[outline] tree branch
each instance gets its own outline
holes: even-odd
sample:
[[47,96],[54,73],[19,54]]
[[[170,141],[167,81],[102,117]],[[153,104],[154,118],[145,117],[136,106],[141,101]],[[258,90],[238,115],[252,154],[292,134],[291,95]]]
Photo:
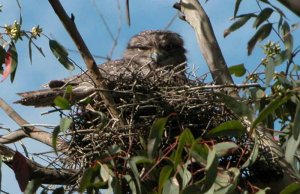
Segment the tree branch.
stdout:
[[[33,161],[28,159],[21,154],[12,150],[12,149],[6,146],[0,144],[0,154],[3,158],[3,162],[15,172],[16,176],[20,175],[21,176],[25,177],[24,176],[28,175],[28,179],[30,180],[35,179],[39,179],[41,182],[41,184],[50,184],[69,185],[74,184],[77,178],[75,178],[78,172],[77,170],[59,169],[45,167]],[[23,170],[26,169],[29,171],[23,172],[18,172],[18,166],[19,168],[21,164]],[[26,183],[25,186],[27,185]]]
[[219,46],[215,36],[209,19],[205,12],[197,0],[181,0],[180,3],[174,4],[175,8],[179,9],[183,15],[183,19],[191,25],[195,31],[198,43],[199,46],[204,58],[206,61],[211,73],[214,80],[217,84],[233,84],[233,81],[228,69],[226,63]]
[[99,91],[101,97],[108,109],[112,118],[119,120],[121,125],[124,126],[125,122],[121,114],[117,108],[116,109],[115,103],[109,92],[104,91],[108,89],[106,84],[101,74],[93,57],[81,36],[74,22],[74,18],[69,17],[61,4],[59,0],[48,0],[56,14],[59,18],[80,52],[83,59],[85,63],[92,78],[96,85],[96,87],[103,89],[103,91]]
[[[0,137],[0,143],[5,144],[12,143],[17,141],[26,137],[29,137],[45,144],[52,147],[52,134],[49,133],[44,131],[43,130],[36,127],[23,127],[23,125],[30,124],[25,120],[11,107],[1,98],[0,99],[0,106],[8,116],[18,124],[22,128],[16,131],[12,132],[7,135],[4,135]],[[66,148],[67,144],[64,140],[58,138],[57,142],[59,149],[60,150],[64,148]]]
[[300,17],[300,2],[295,0],[277,0],[284,5],[289,9],[295,14]]

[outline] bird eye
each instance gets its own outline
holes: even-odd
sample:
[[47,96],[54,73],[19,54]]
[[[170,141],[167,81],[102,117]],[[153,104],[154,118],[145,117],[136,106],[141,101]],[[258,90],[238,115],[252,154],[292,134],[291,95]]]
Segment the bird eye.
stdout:
[[166,45],[163,47],[165,50],[170,50],[174,48],[174,45],[170,44]]
[[149,47],[148,47],[141,46],[137,47],[138,51],[144,51],[149,49]]

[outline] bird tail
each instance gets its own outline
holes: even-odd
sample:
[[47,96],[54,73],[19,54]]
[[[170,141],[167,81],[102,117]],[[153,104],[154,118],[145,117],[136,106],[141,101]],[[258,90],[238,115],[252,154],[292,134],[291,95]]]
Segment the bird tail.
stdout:
[[14,103],[21,104],[26,106],[30,106],[41,107],[50,106],[54,105],[54,100],[57,96],[61,96],[64,94],[64,90],[58,89],[43,89],[45,90],[27,91],[29,92],[17,93],[17,94],[22,97],[20,100],[14,102]]
[[54,99],[58,96],[65,96],[69,101],[72,104],[78,101],[87,97],[95,91],[94,87],[88,86],[86,86],[82,85],[84,86],[79,86],[75,88],[69,93],[67,93],[65,89],[56,88],[52,89],[47,89],[32,91],[21,93],[17,93],[23,98],[13,103],[23,104],[21,105],[39,107],[53,106],[54,104]]

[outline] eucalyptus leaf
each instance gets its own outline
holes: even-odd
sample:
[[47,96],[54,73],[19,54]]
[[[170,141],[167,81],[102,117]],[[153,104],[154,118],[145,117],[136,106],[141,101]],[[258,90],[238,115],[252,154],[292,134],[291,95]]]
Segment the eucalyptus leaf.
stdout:
[[299,183],[296,182],[292,183],[285,187],[280,193],[281,194],[299,194],[300,192],[300,183]]
[[239,147],[238,145],[232,142],[221,142],[214,145],[216,151],[216,155],[219,157],[222,157],[230,155],[236,151]]
[[283,40],[285,47],[291,54],[293,50],[293,37],[291,33],[291,30],[289,24],[285,21],[284,21],[281,27],[281,36]]
[[169,117],[163,117],[165,118],[160,118],[155,120],[152,125],[149,136],[148,141],[147,147],[148,157],[151,159],[155,157],[157,153],[158,146],[160,145],[162,138],[163,133],[165,129],[165,126]]
[[68,128],[70,127],[72,123],[72,119],[67,117],[63,117],[65,118],[61,118],[60,121],[60,131],[64,133],[68,130],[66,129],[70,129]]
[[275,64],[273,59],[269,57],[268,60],[267,65],[266,63],[265,74],[265,82],[266,86],[269,86],[271,81],[272,81],[273,75],[274,77],[275,68]]
[[257,42],[259,42],[263,40],[267,37],[268,37],[271,32],[273,24],[269,23],[262,25],[257,31],[252,38],[248,41],[248,45],[247,49],[248,51],[248,55],[252,55],[251,54]]
[[62,109],[70,109],[71,105],[67,99],[60,96],[57,96],[54,100],[54,104]]
[[292,131],[293,136],[296,141],[299,137],[300,131],[300,103],[297,104],[296,113],[294,119]]
[[215,128],[209,131],[206,136],[210,138],[216,137],[229,136],[239,137],[246,133],[246,128],[242,125],[240,121],[236,120],[231,120],[233,121],[228,121],[221,124]]
[[247,15],[243,15],[245,16],[241,17],[234,22],[229,28],[224,31],[223,36],[225,37],[229,35],[231,33],[235,31],[241,27],[248,21],[249,21],[250,18],[253,17],[253,14],[249,14]]
[[239,65],[230,66],[229,69],[230,74],[233,74],[238,77],[243,77],[241,76],[245,75],[246,71],[246,68],[245,70],[244,64],[237,64]]
[[169,179],[171,174],[173,170],[173,167],[168,165],[167,165],[163,167],[160,173],[159,178],[159,184],[158,189],[159,193],[161,193],[163,189],[163,187],[167,181]]
[[253,27],[256,28],[260,26],[264,21],[268,20],[269,16],[270,17],[274,10],[272,8],[266,7],[268,8],[263,9],[259,14],[254,22]]
[[205,180],[204,187],[202,192],[205,192],[209,190],[213,185],[216,179],[218,171],[218,163],[219,165],[218,159],[216,154],[216,150],[213,148],[214,149],[209,149],[207,160],[207,164],[205,168],[206,170],[206,175]]
[[279,96],[273,100],[261,111],[257,117],[253,122],[251,128],[252,131],[257,125],[257,124],[261,122],[265,119],[271,114],[284,103],[290,98],[290,95],[285,95],[287,96]]

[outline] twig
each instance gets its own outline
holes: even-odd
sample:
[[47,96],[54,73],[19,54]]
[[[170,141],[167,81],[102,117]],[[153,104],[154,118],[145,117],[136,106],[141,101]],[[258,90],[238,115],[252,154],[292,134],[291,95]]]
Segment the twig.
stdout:
[[[201,90],[206,89],[212,89],[229,88],[238,88],[236,89],[240,88],[255,87],[260,87],[260,84],[256,83],[252,83],[248,84],[239,84],[223,85],[210,85],[198,86],[187,89],[189,91]],[[178,91],[178,93],[182,93],[187,90],[180,90],[182,91]]]

